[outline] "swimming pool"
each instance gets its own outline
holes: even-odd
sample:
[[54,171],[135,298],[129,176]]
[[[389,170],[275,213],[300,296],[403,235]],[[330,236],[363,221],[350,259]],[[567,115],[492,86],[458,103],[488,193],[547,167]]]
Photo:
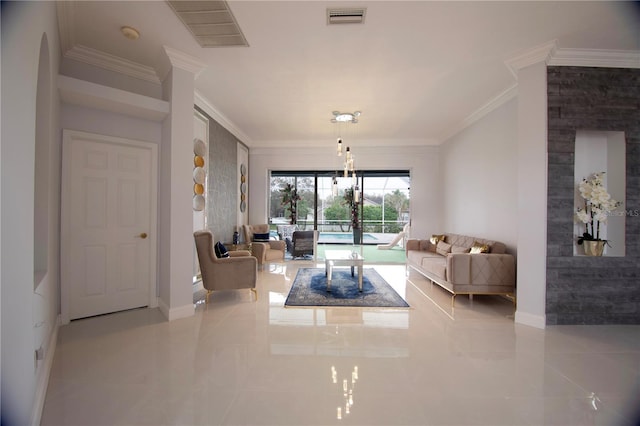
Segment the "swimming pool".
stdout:
[[[351,232],[339,233],[341,232],[320,232],[318,243],[353,243],[353,233]],[[374,235],[367,233],[363,233],[363,243],[374,243],[380,241]]]

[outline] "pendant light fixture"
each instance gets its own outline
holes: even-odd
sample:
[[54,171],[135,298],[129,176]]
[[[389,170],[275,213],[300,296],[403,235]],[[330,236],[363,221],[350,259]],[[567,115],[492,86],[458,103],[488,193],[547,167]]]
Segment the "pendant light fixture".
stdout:
[[[354,124],[358,123],[358,118],[361,114],[360,110],[352,113],[347,113],[336,111],[331,112],[334,116],[330,121],[338,124],[338,132],[336,152],[339,157],[342,157],[343,153],[343,142],[342,135],[340,132],[340,127],[349,123]],[[349,146],[346,146],[343,167],[343,177],[348,179],[350,171],[352,174],[352,185],[354,188],[354,196],[359,197],[359,189],[357,185],[357,177],[355,172],[354,157]],[[337,174],[332,178],[332,192],[334,196],[337,196],[338,189]]]

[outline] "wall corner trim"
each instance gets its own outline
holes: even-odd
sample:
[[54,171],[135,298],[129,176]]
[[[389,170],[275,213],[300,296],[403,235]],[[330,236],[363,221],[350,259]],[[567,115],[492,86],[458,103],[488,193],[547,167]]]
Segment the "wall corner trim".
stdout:
[[158,301],[158,306],[160,310],[168,321],[171,321],[183,318],[194,316],[195,313],[195,309],[193,304],[184,305],[179,307],[171,308],[160,298]]
[[198,78],[201,72],[206,68],[206,64],[202,62],[197,58],[174,48],[165,45],[163,46],[164,60],[159,67],[157,74],[159,75],[161,80],[164,80],[172,67],[183,69],[194,74],[194,79]]
[[50,376],[57,344],[58,331],[62,321],[61,316],[58,315],[48,342],[46,348],[46,355],[40,371],[37,376],[35,396],[31,416],[31,425],[40,425],[43,410]]
[[526,312],[516,311],[515,316],[515,323],[529,326],[541,329],[546,329],[546,317],[544,316],[534,315]]
[[518,71],[521,69],[539,62],[547,62],[557,49],[557,40],[553,40],[519,53],[505,60],[504,63],[517,81],[518,79]]

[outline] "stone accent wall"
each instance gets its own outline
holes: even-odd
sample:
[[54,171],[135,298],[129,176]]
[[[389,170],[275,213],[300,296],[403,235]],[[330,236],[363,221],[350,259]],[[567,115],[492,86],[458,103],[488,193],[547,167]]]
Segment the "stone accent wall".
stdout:
[[[548,189],[546,315],[547,324],[640,324],[640,218],[635,212],[640,212],[640,69],[569,67],[552,66],[547,69],[548,97]],[[627,211],[625,235],[626,241],[626,257],[595,257],[573,256],[573,244],[576,238],[573,233],[575,136],[578,129],[601,131],[624,131],[626,140],[626,198],[623,208]]]

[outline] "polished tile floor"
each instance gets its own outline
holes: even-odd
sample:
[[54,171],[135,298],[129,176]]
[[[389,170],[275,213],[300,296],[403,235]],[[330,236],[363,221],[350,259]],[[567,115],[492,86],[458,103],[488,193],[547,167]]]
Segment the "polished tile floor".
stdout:
[[268,265],[259,274],[257,303],[248,290],[213,293],[209,305],[198,301],[194,317],[167,322],[157,309],[142,309],[77,321],[61,328],[42,418],[42,425],[551,425],[635,425],[634,407],[640,406],[640,326],[555,326],[542,330],[514,324],[512,302],[498,297],[459,297],[453,310],[448,295],[413,271],[407,276],[403,265],[374,267],[412,306],[409,310],[283,308],[283,304],[299,266],[313,266],[311,262],[298,261]]

